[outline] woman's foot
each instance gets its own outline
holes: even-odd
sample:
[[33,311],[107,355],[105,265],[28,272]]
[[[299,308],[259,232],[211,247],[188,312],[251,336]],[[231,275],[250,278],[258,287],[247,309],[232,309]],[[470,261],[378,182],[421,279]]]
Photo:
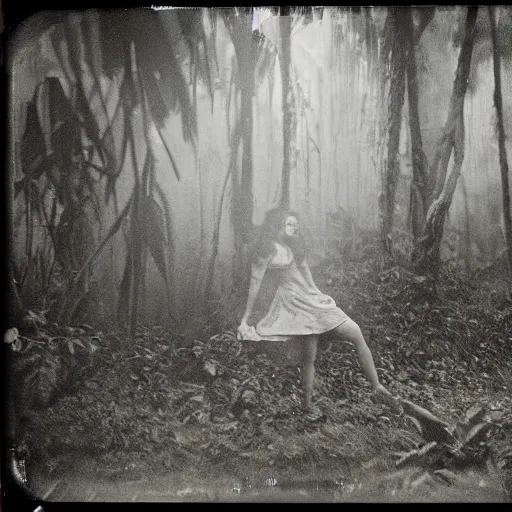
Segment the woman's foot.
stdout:
[[323,412],[322,412],[318,406],[309,406],[305,408],[305,412],[304,417],[307,421],[311,421],[313,422],[318,420],[324,416]]
[[399,414],[403,413],[403,409],[401,404],[399,400],[390,393],[383,385],[379,384],[375,389],[374,387],[373,395],[374,399],[382,403],[383,403],[389,407],[395,412]]

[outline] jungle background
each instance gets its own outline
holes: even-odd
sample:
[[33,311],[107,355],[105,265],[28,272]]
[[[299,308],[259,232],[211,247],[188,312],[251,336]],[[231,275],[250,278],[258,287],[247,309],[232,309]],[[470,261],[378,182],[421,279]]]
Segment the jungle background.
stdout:
[[[295,497],[334,500],[509,500],[512,487],[512,361],[512,234],[508,161],[512,123],[512,10],[507,7],[401,7],[106,10],[42,12],[24,21],[9,38],[6,66],[10,75],[8,168],[8,325],[3,344],[8,355],[7,432],[11,470],[35,495],[67,500],[85,479],[106,482],[135,481],[153,475],[178,475],[172,489],[178,499],[241,499],[259,488],[292,490]],[[350,344],[327,339],[318,356],[315,398],[326,417],[312,425],[301,416],[300,368],[294,354],[237,340],[235,333],[246,303],[249,247],[267,210],[276,205],[298,210],[308,231],[314,280],[362,327],[384,384],[396,394],[434,413],[436,421],[394,412],[373,401]],[[205,489],[220,474],[226,482]]]

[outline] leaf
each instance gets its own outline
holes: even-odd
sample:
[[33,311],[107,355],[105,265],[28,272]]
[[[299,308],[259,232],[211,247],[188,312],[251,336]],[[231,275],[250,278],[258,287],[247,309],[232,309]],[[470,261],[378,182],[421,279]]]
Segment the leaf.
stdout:
[[471,433],[471,438],[478,433],[478,430],[473,432],[474,427],[479,425],[481,421],[487,413],[487,411],[484,407],[474,406],[466,411],[464,418],[456,423],[454,427],[451,429],[454,434],[462,445],[469,442]]
[[179,181],[181,177],[181,174],[172,154],[168,145],[162,133],[160,128],[157,126],[156,128],[160,138],[163,144],[171,163],[177,179]]
[[173,432],[175,437],[175,439],[180,446],[186,446],[190,444],[188,438],[184,435],[178,430],[177,430]]
[[412,416],[408,415],[405,415],[413,424],[416,428],[417,429],[419,434],[421,435],[422,433],[422,428],[420,423],[417,419]]
[[[99,152],[103,163],[105,164],[105,154],[102,147],[99,129],[96,118],[88,101],[85,92],[83,80],[83,73],[80,64],[80,58],[82,47],[82,25],[76,23],[68,18],[68,22],[63,25],[65,37],[68,47],[69,54],[72,56],[69,60],[69,64],[75,76],[76,84],[76,91],[75,106],[78,119],[81,119],[86,133],[90,140],[94,143],[96,148]],[[88,55],[87,48],[84,54]],[[87,37],[90,37],[88,33]]]
[[81,21],[81,36],[84,43],[84,60],[93,75],[98,76],[101,72],[101,53],[100,48],[101,42],[99,28],[99,18],[92,10],[83,12],[83,17]]
[[12,350],[16,352],[20,352],[21,351],[23,346],[20,338],[17,338],[12,345]]
[[448,429],[448,424],[435,416],[429,411],[407,400],[403,400],[402,404],[404,411],[407,415],[412,416],[420,423],[422,430],[422,436],[427,441],[448,442],[454,441],[452,433]]
[[206,361],[204,365],[204,369],[212,376],[215,376],[217,372],[216,367],[216,366],[213,362],[209,361]]
[[450,485],[455,483],[458,479],[457,475],[451,471],[447,469],[442,469],[434,471],[434,475],[437,476],[441,477],[442,480],[446,483],[450,484]]
[[36,104],[39,87],[35,91],[33,100],[27,104],[27,109],[25,129],[21,142],[20,150],[21,168],[22,172],[27,175],[32,179],[39,179],[42,173],[48,169],[43,163],[47,165],[46,154],[47,152],[43,133],[37,110]]
[[428,453],[434,448],[438,445],[437,444],[436,442],[430,442],[422,447],[418,452],[418,455],[422,456],[427,454]]
[[68,347],[71,354],[74,354],[74,346],[72,340],[68,340]]
[[438,446],[436,442],[430,442],[425,445],[419,449],[415,449],[408,452],[395,463],[397,468],[402,467],[406,465],[422,465],[427,457],[434,448]]
[[428,485],[432,483],[433,482],[433,478],[428,471],[423,471],[425,472],[421,473],[418,477],[411,481],[410,486],[411,489],[415,489],[426,484]]
[[29,309],[24,317],[24,321],[32,323],[33,325],[37,327],[41,327],[46,325],[46,320],[42,314],[37,314]]
[[50,351],[48,351],[40,355],[39,364],[36,363],[29,371],[27,375],[27,392],[32,402],[39,407],[47,407],[53,397],[58,390],[59,376],[62,366],[62,362],[59,355]]
[[10,344],[14,342],[18,339],[19,333],[18,329],[16,327],[12,327],[14,328],[7,329],[4,334],[4,343],[9,344]]
[[487,412],[486,408],[479,406],[475,406],[466,411],[465,418],[466,423],[471,424],[475,424],[481,421]]
[[155,263],[164,280],[166,287],[167,297],[170,304],[171,293],[167,267],[167,253],[165,245],[166,235],[164,214],[159,204],[151,197],[143,196],[141,201],[140,216],[139,222],[142,236],[149,249]]
[[76,149],[80,143],[81,136],[80,131],[79,121],[73,106],[67,97],[62,86],[60,79],[56,77],[47,77],[41,87],[39,97],[42,111],[41,120],[47,120],[47,125],[42,124],[43,131],[47,139],[47,142],[60,158],[71,159]]
[[72,342],[77,344],[83,348],[85,349],[86,348],[82,341],[82,340],[75,338],[71,340]]
[[[170,110],[179,110],[181,114],[183,134],[185,142],[192,142],[197,133],[197,123],[196,116],[190,100],[189,87],[182,72],[182,68],[176,56],[177,42],[171,40],[169,32],[164,23],[169,24],[169,19],[179,20],[181,13],[192,11],[188,9],[174,10],[170,13],[139,11],[132,10],[132,22],[137,28],[134,40],[137,60],[146,85],[145,90],[148,95],[151,113],[156,123],[162,126]],[[193,28],[198,25],[194,25],[187,28]],[[196,38],[195,45],[200,40]],[[200,23],[199,20],[192,23]],[[199,15],[202,10],[198,10]],[[161,108],[162,103],[165,108]]]
[[467,447],[469,444],[474,443],[481,439],[484,434],[489,430],[492,424],[488,422],[482,422],[472,427],[461,442],[463,444],[463,448]]
[[78,272],[75,278],[75,283],[78,283],[81,278],[83,274],[92,263],[96,257],[107,243],[115,234],[119,229],[122,224],[122,222],[127,215],[133,201],[133,195],[132,195],[125,206],[123,210],[118,217],[114,222],[96,249],[88,258],[81,268]]
[[124,62],[124,51],[131,41],[131,37],[135,37],[135,32],[131,24],[132,18],[129,10],[118,9],[114,12],[103,10],[98,10],[99,28],[99,35],[102,71],[110,78],[112,79],[116,73],[123,68]]

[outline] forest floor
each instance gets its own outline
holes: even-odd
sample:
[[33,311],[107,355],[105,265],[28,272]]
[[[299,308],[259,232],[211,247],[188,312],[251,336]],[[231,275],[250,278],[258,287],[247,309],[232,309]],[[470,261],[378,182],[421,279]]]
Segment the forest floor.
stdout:
[[[218,320],[187,346],[160,327],[140,328],[133,343],[121,333],[98,333],[69,328],[55,339],[70,357],[92,346],[88,372],[75,372],[73,389],[69,388],[43,410],[34,408],[26,413],[24,438],[36,461],[29,474],[29,486],[37,496],[60,500],[93,500],[236,501],[509,501],[512,494],[512,302],[494,297],[489,279],[467,281],[453,271],[444,271],[435,294],[429,294],[427,282],[400,266],[385,269],[374,259],[367,257],[347,262],[326,261],[312,270],[319,288],[330,295],[359,324],[372,351],[382,382],[394,393],[421,406],[465,434],[471,445],[438,449],[415,419],[372,401],[370,387],[362,375],[352,346],[338,340],[323,340],[318,356],[314,400],[326,416],[313,423],[301,416],[300,370],[250,342],[238,342],[234,333],[236,319]],[[52,335],[49,327],[41,326],[31,337],[33,351]],[[476,414],[482,423],[470,423]]]

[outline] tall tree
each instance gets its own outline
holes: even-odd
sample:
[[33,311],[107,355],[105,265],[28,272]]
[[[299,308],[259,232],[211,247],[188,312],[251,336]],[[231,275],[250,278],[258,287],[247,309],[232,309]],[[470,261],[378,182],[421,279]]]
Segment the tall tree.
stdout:
[[501,61],[500,54],[497,47],[496,37],[495,14],[494,7],[489,5],[488,12],[490,23],[495,88],[494,91],[494,103],[496,111],[496,118],[498,136],[499,156],[502,186],[502,194],[503,212],[505,228],[505,239],[506,243],[509,269],[509,277],[512,282],[512,225],[510,192],[509,181],[509,170],[505,142],[506,138],[503,119],[503,106],[501,80]]
[[406,72],[407,78],[407,92],[409,112],[409,123],[411,142],[412,164],[412,179],[410,197],[410,218],[413,237],[415,241],[421,235],[425,221],[428,197],[428,187],[427,162],[423,147],[418,104],[418,83],[415,46],[418,42],[425,28],[434,16],[435,8],[425,9],[420,9],[420,22],[416,31],[414,26],[412,8],[404,5],[404,31],[407,48]]
[[381,66],[381,98],[382,118],[385,123],[383,141],[383,156],[381,162],[381,188],[379,204],[381,231],[381,243],[385,254],[390,255],[391,251],[391,235],[395,205],[396,190],[400,171],[399,152],[399,146],[405,88],[406,60],[406,41],[403,28],[407,24],[408,14],[404,8],[394,7],[389,7],[384,28],[384,39]]
[[[468,84],[474,40],[474,31],[478,11],[478,7],[469,7],[467,11],[464,36],[459,57],[447,120],[432,163],[429,174],[436,177],[436,187],[434,191],[434,199],[428,211],[423,234],[417,241],[413,250],[413,263],[418,272],[428,274],[436,278],[440,264],[440,247],[443,234],[446,215],[451,204],[464,158],[464,102]],[[450,174],[447,179],[448,165],[453,152],[453,166]]]
[[290,83],[291,51],[291,7],[283,6],[280,13],[280,51],[279,56],[282,86],[283,133],[283,151],[281,193],[280,206],[288,209],[290,201],[290,177],[292,122],[291,92]]
[[[245,277],[244,255],[239,256],[239,252],[243,250],[243,245],[251,238],[252,226],[253,199],[252,188],[252,163],[253,157],[252,150],[252,98],[257,92],[258,88],[274,67],[277,53],[274,44],[259,31],[254,31],[250,39],[246,33],[243,39],[233,33],[233,27],[231,27],[231,36],[236,47],[244,42],[250,47],[243,50],[239,48],[239,53],[251,51],[253,62],[249,62],[241,56],[239,64],[243,74],[247,71],[253,75],[250,80],[239,77],[236,81],[243,81],[241,108],[236,113],[235,122],[231,130],[228,122],[230,157],[227,171],[222,186],[211,244],[211,251],[207,267],[207,274],[202,296],[206,298],[210,296],[213,289],[213,280],[215,261],[218,253],[222,211],[228,183],[230,176],[233,187],[233,203],[232,207],[233,225],[237,225],[240,243],[235,240],[237,263],[235,271]],[[242,170],[242,179],[240,184],[238,177],[238,163],[239,149],[241,142],[243,151]],[[244,291],[243,282],[237,281],[237,287],[240,291]],[[251,137],[244,145],[244,137]],[[242,212],[240,217],[235,216],[237,212]],[[232,70],[231,76],[236,75],[236,71]],[[243,126],[243,119],[245,115],[245,122],[247,126]],[[241,210],[244,206],[248,208],[245,212]],[[249,89],[244,95],[243,88]],[[244,173],[248,174],[244,181]],[[244,66],[249,67],[248,71]]]
[[[253,205],[253,148],[252,144],[253,134],[253,100],[255,89],[255,71],[257,59],[257,42],[253,39],[252,26],[252,8],[239,10],[231,9],[224,13],[224,20],[234,46],[237,68],[237,83],[240,94],[240,123],[236,123],[237,127],[242,133],[238,140],[242,145],[242,161],[241,172],[232,174],[233,191],[232,196],[232,220],[235,237],[235,272],[238,283],[245,280],[245,267],[244,248],[248,242],[252,227]],[[239,149],[238,144],[231,150],[237,153]]]

